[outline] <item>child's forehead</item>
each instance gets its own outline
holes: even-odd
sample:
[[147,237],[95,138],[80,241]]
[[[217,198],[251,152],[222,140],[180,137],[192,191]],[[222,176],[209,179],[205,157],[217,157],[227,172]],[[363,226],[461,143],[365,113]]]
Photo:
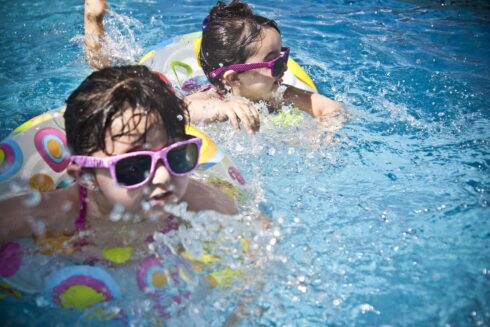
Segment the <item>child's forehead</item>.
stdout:
[[124,112],[113,119],[110,128],[106,132],[106,144],[107,148],[110,148],[109,143],[114,142],[130,145],[134,145],[138,143],[142,144],[152,139],[166,139],[166,132],[160,117],[155,113],[148,113],[143,110],[133,110],[129,109]]
[[124,134],[144,131],[154,125],[163,125],[160,116],[152,112],[148,112],[142,109],[128,109],[123,112],[114,116],[110,125],[110,128],[113,133],[120,134]]
[[266,27],[262,29],[260,37],[253,43],[250,46],[254,48],[254,53],[253,57],[257,57],[266,56],[271,52],[276,51],[280,51],[282,44],[282,39],[280,34],[273,28]]

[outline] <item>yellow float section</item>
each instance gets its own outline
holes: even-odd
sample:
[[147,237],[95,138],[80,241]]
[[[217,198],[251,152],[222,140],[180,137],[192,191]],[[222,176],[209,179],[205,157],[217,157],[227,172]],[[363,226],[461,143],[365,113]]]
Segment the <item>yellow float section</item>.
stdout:
[[114,263],[120,264],[124,263],[129,260],[132,256],[134,250],[130,247],[114,247],[112,248],[106,248],[102,249],[102,256],[107,260]]
[[[219,286],[226,287],[231,287],[234,279],[242,275],[242,271],[239,269],[234,270],[228,267],[226,267],[220,270],[212,272],[204,277],[210,286],[215,287]],[[214,264],[220,261],[220,258],[206,253],[199,257],[194,257],[185,251],[180,255],[185,259],[191,263],[194,271],[199,272],[203,271],[205,267],[210,267]],[[249,253],[249,242],[245,239],[241,239],[240,244],[244,253]]]
[[[53,118],[52,112],[50,111],[51,112],[44,113],[29,120],[25,122],[16,128],[13,132],[14,133],[18,133],[24,131],[37,125]],[[62,116],[66,109],[64,106],[59,112],[60,116],[61,114]]]
[[[317,92],[317,87],[308,75],[300,65],[293,59],[289,57],[287,65],[288,70],[292,72],[294,76]],[[202,39],[201,37],[197,37],[193,42],[194,51],[196,56],[197,63],[200,66],[198,58],[200,50]],[[150,58],[156,53],[154,49],[148,53],[140,60],[139,64],[144,64],[144,62]],[[182,38],[180,41],[187,41],[193,38],[198,34],[200,35],[201,32],[194,32],[196,33],[191,33],[184,36]]]
[[199,163],[200,164],[207,162],[211,159],[218,150],[218,149],[215,143],[205,134],[200,131],[189,125],[186,125],[186,129],[185,131],[187,135],[192,135],[198,137],[202,139],[202,146],[201,144]]
[[102,302],[106,300],[105,295],[97,292],[90,287],[82,285],[76,285],[72,286],[62,294],[60,296],[60,301],[63,308],[71,308],[84,309],[98,303]]

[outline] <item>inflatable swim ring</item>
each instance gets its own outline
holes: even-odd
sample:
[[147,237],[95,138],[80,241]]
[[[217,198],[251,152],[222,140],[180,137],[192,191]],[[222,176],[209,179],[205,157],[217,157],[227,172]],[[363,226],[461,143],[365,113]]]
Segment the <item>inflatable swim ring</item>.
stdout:
[[[144,64],[154,71],[163,73],[170,81],[174,86],[186,92],[189,92],[196,88],[195,82],[206,84],[207,80],[197,60],[200,49],[201,41],[201,31],[167,39],[158,44],[148,53],[141,59],[140,64]],[[283,79],[284,83],[305,90],[313,92],[317,92],[316,86],[308,75],[295,60],[290,57],[288,61],[288,69],[285,73]]]
[[[166,319],[170,318],[175,312],[184,308],[183,304],[191,299],[192,294],[203,295],[209,288],[218,286],[208,282],[209,277],[194,269],[188,259],[174,254],[167,248],[161,245],[156,254],[151,254],[136,262],[122,266],[114,266],[106,265],[101,262],[96,264],[80,262],[71,257],[46,255],[38,251],[39,245],[33,239],[24,239],[8,243],[0,247],[0,301],[12,299],[23,301],[28,299],[32,295],[42,298],[44,303],[52,307],[67,309],[100,309],[95,318],[106,320],[127,318],[127,309],[143,299],[152,301],[153,308],[158,311],[158,315]],[[110,303],[113,309],[118,307],[117,311],[102,310]],[[197,278],[199,273],[205,278]],[[223,273],[217,271],[214,275]]]
[[[182,304],[190,299],[193,291],[220,286],[228,286],[238,274],[229,268],[213,268],[213,263],[219,262],[219,258],[207,254],[202,258],[194,258],[188,254],[176,255],[165,249],[160,250],[158,258],[151,255],[138,262],[129,262],[133,250],[127,247],[105,248],[100,252],[105,261],[96,265],[76,261],[71,255],[78,250],[78,243],[72,244],[68,235],[55,238],[43,239],[23,239],[0,246],[0,298],[23,298],[23,294],[42,294],[47,303],[55,307],[74,309],[83,309],[100,306],[107,302],[124,302],[125,298],[142,295],[153,300],[155,310],[166,319],[183,308]],[[64,130],[63,107],[34,118],[16,128],[11,135],[0,143],[0,196],[5,198],[33,191],[47,192],[66,187],[73,182],[66,172],[66,168],[69,163],[69,155]],[[186,132],[202,139],[199,167],[194,177],[219,188],[232,199],[240,202],[249,197],[245,181],[237,167],[206,134],[188,124]],[[105,319],[122,318],[127,319],[123,311],[112,313],[103,310],[96,315]],[[207,266],[205,271],[195,269],[196,263]],[[202,281],[196,283],[196,273],[203,274]],[[127,263],[123,268],[117,267]]]

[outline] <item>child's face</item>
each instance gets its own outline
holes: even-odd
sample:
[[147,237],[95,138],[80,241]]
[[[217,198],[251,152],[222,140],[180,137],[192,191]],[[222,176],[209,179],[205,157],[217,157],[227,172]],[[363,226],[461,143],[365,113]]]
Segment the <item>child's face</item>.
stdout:
[[[276,77],[272,77],[271,70],[267,68],[261,68],[238,73],[239,84],[233,88],[234,95],[242,96],[254,101],[263,100],[269,100],[273,98],[281,81],[283,74]],[[251,45],[258,49],[257,53],[247,59],[246,63],[266,62],[276,58],[281,54],[282,42],[280,34],[273,28],[264,28],[262,31],[261,39]]]
[[[96,201],[100,209],[111,211],[115,204],[120,204],[130,213],[143,213],[143,204],[149,204],[154,207],[155,205],[180,201],[186,192],[188,184],[188,176],[172,176],[159,159],[154,173],[146,184],[140,187],[129,189],[124,188],[118,185],[111,176],[109,169],[101,168],[95,168],[95,179],[100,190],[97,194]],[[135,118],[134,113],[128,110],[119,118],[115,119],[111,127],[113,135],[123,134],[112,140],[111,133],[106,132],[106,153],[100,149],[91,156],[103,158],[132,152],[145,150],[155,151],[180,140],[169,139],[161,121],[153,115],[147,116],[141,112],[141,116]],[[141,139],[148,123],[145,140]]]

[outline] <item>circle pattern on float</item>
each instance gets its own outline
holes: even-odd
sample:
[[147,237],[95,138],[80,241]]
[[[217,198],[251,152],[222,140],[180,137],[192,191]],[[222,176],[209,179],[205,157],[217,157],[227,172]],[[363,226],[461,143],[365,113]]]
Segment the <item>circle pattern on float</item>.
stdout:
[[15,175],[22,167],[24,161],[22,151],[18,144],[14,140],[10,139],[7,139],[0,143],[0,181],[6,180]]
[[45,285],[47,298],[52,300],[55,303],[64,308],[86,308],[98,303],[121,298],[121,292],[119,287],[107,271],[99,267],[82,265],[80,266],[74,266],[66,267],[56,272],[48,277]]
[[41,156],[53,171],[58,172],[62,172],[66,168],[69,163],[69,152],[67,151],[66,138],[65,134],[61,131],[55,128],[43,128],[37,132],[34,138],[34,143],[37,150]]
[[155,256],[151,256],[146,258],[140,263],[137,274],[137,281],[139,289],[145,293],[151,293],[156,292],[161,290],[168,284],[168,280],[167,275],[163,266],[159,260]]
[[50,192],[55,190],[55,183],[51,177],[49,175],[41,173],[39,173],[31,176],[29,180],[29,186],[33,189],[37,190],[41,192]]

